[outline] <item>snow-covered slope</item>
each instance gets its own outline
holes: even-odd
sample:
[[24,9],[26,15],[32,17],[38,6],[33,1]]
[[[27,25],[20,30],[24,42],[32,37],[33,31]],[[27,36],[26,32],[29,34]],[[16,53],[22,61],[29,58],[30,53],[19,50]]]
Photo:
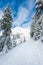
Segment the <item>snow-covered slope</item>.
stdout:
[[17,34],[18,33],[26,35],[26,36],[29,35],[30,30],[28,29],[27,29],[20,27],[14,27],[16,28],[12,29],[12,34]]
[[[28,41],[24,42],[26,43],[21,44],[18,46],[14,48],[10,51],[4,55],[0,56],[0,65],[43,65],[43,43],[40,42],[40,40],[36,42],[34,41],[28,36]],[[16,29],[17,31],[18,29],[18,28]],[[19,28],[20,31],[21,28]],[[21,30],[21,31],[22,31],[23,30]],[[27,33],[26,32],[26,34],[27,34]]]
[[0,65],[43,65],[43,44],[39,43],[39,41],[35,43],[35,42],[29,39],[29,41],[18,46],[19,47],[14,48],[6,54],[2,56],[0,56]]
[[11,36],[14,35],[20,34],[20,38],[23,39],[25,37],[27,41],[29,39],[27,38],[31,35],[29,35],[30,31],[30,27],[29,29],[20,27],[16,27],[13,29],[12,30]]

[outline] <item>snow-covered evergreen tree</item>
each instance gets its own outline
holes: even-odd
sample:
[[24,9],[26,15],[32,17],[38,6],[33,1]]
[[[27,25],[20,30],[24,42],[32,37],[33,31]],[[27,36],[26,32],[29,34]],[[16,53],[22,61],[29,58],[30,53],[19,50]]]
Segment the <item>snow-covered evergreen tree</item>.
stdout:
[[13,47],[15,47],[17,42],[16,42],[15,38],[16,39],[13,35]]
[[41,38],[41,36],[43,33],[42,34],[43,24],[42,20],[43,18],[43,1],[41,0],[35,0],[36,8],[35,13],[33,17],[31,27],[30,36],[34,38],[35,40],[39,40],[37,39]]
[[[12,20],[11,10],[9,6],[9,4],[5,9],[2,17],[1,24],[1,30],[3,30],[3,33],[0,39],[1,43],[0,41],[0,50],[3,49],[4,46],[7,46],[7,49],[11,49],[12,48],[12,44],[10,36],[11,30],[13,19]],[[4,39],[5,39],[5,40],[4,41]]]
[[4,30],[3,34],[6,36],[10,35],[11,31],[12,23],[12,19],[11,10],[9,6],[9,5],[5,8],[3,18],[2,22],[3,20],[2,25],[3,23],[2,28]]
[[26,40],[24,36],[24,41],[22,42],[26,42]]

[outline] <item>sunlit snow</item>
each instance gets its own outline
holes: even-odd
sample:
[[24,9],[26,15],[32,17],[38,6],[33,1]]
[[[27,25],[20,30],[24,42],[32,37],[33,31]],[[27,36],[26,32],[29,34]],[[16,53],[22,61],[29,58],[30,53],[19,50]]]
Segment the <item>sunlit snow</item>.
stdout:
[[4,55],[0,55],[0,65],[43,65],[43,43],[41,43],[39,39],[39,41],[34,41],[30,38],[29,33],[29,29],[27,32],[27,29],[19,28],[19,27],[15,29],[14,28],[12,34],[13,32],[13,34],[17,32],[21,33],[25,33],[23,34],[27,37],[25,37],[27,41],[15,47],[7,53]]

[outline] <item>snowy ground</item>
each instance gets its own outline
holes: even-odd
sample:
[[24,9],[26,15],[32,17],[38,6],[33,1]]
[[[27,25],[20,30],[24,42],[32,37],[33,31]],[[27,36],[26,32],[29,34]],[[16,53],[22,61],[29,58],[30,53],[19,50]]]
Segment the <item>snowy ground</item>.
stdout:
[[0,65],[43,65],[43,43],[39,42],[41,41],[37,41],[37,42],[32,40],[29,36],[28,34],[26,38],[28,40],[26,42],[21,44],[18,46],[14,48],[10,51],[4,55],[1,56],[0,54]]

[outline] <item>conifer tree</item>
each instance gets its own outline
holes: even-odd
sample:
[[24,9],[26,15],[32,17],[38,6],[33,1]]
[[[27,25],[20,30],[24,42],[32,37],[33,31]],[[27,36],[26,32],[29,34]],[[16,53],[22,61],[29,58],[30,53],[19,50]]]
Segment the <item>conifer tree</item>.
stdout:
[[3,36],[4,36],[6,40],[4,42],[4,46],[7,45],[7,48],[10,49],[12,48],[12,44],[10,36],[11,30],[13,19],[12,20],[11,10],[9,6],[9,4],[5,9],[3,14],[2,21],[1,29],[3,30]]
[[11,10],[9,6],[9,5],[5,8],[3,18],[2,22],[3,20],[2,25],[2,29],[4,30],[3,34],[6,36],[10,35],[11,31],[12,23],[13,20],[12,19]]
[[43,26],[42,28],[43,24],[42,26],[43,22],[42,23],[43,15],[43,1],[41,0],[35,0],[36,8],[35,9],[35,13],[33,17],[31,27],[30,36],[34,38],[36,40],[40,38],[41,38],[42,32]]

